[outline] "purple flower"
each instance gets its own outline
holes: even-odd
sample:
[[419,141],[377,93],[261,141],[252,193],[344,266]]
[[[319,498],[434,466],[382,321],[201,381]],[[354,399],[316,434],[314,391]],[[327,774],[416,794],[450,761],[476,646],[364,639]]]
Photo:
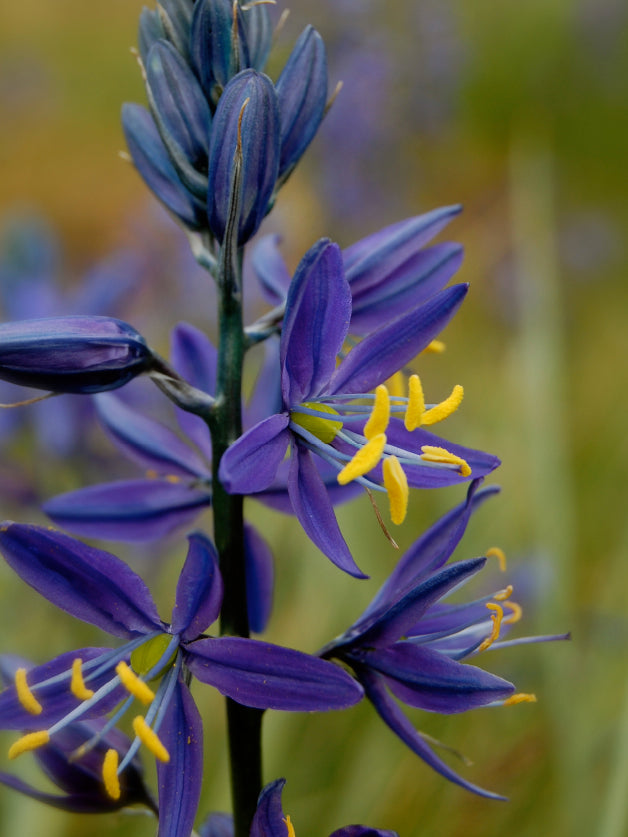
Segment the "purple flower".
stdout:
[[[450,714],[492,704],[505,704],[535,700],[533,695],[515,694],[512,684],[479,668],[461,662],[493,645],[497,646],[500,630],[518,620],[521,614],[519,606],[508,601],[512,587],[464,604],[442,602],[447,594],[464,584],[484,567],[487,557],[482,557],[446,564],[463,535],[471,515],[482,502],[499,489],[492,488],[477,492],[480,479],[471,484],[466,501],[444,516],[413,544],[365,611],[344,634],[322,649],[321,656],[340,660],[351,667],[381,718],[405,744],[444,777],[475,793],[492,798],[503,798],[478,787],[459,776],[435,754],[423,736],[416,731],[389,693],[407,705],[429,711]],[[511,641],[502,645],[565,637],[538,637]]]
[[213,544],[201,533],[190,535],[188,553],[177,586],[171,624],[163,623],[144,581],[115,556],[87,546],[67,536],[39,527],[7,523],[0,530],[0,548],[7,562],[23,580],[62,610],[125,641],[119,648],[85,648],[64,654],[41,666],[17,669],[14,684],[0,694],[0,728],[27,731],[10,749],[10,758],[47,745],[77,721],[91,721],[112,713],[101,730],[74,755],[79,758],[87,754],[138,700],[147,710],[136,714],[132,723],[136,738],[120,762],[117,748],[108,748],[102,764],[102,780],[107,794],[116,801],[122,795],[120,778],[142,744],[156,757],[159,790],[160,836],[185,837],[191,832],[200,792],[202,772],[202,722],[187,685],[191,675],[246,706],[294,711],[331,710],[353,705],[362,697],[362,688],[340,668],[316,657],[255,640],[227,637],[214,638],[202,633],[218,616],[222,600],[222,585]]
[[[461,206],[450,206],[437,209],[425,214],[396,223],[364,238],[342,251],[345,276],[351,290],[352,306],[349,334],[364,336],[387,321],[426,301],[443,288],[459,267],[463,256],[463,246],[450,242],[424,247],[454,217],[461,211]],[[279,235],[270,235],[262,238],[254,247],[252,255],[252,268],[272,304],[279,305],[285,302],[290,287],[291,277],[278,249]]]
[[142,336],[129,325],[119,320],[107,317],[74,315],[12,322],[0,325],[0,378],[20,385],[42,389],[57,393],[95,393],[117,388],[150,369],[154,361],[153,355]]
[[[266,786],[259,795],[258,806],[250,830],[250,837],[295,837],[295,830],[289,816],[284,815],[281,797],[285,783],[285,779],[278,779]],[[199,837],[233,837],[233,820],[229,815],[217,813],[211,815],[199,829]],[[358,825],[351,825],[335,830],[329,837],[397,837],[396,832],[371,828],[366,826]]]
[[[289,289],[280,343],[282,409],[251,428],[228,449],[221,460],[220,479],[230,493],[253,494],[267,490],[283,467],[286,450],[291,449],[287,485],[293,509],[308,536],[338,566],[351,574],[361,576],[335,519],[330,494],[314,463],[313,453],[334,468],[341,486],[355,482],[373,490],[388,492],[393,522],[400,523],[405,516],[409,487],[432,487],[449,485],[486,474],[496,467],[499,460],[487,454],[445,442],[419,427],[437,422],[455,410],[463,395],[459,386],[445,402],[426,408],[418,375],[410,378],[410,398],[392,398],[383,383],[429,345],[457,310],[468,289],[463,284],[447,288],[366,337],[337,362],[342,353],[351,318],[351,291],[343,272],[342,256],[338,247],[324,238],[311,248],[300,263]],[[391,412],[404,414],[404,420],[390,417]]]

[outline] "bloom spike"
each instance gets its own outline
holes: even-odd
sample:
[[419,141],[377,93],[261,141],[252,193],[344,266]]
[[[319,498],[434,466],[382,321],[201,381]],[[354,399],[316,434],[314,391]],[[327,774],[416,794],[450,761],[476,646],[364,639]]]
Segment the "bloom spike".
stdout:
[[380,434],[384,433],[388,425],[390,418],[390,395],[385,385],[378,385],[375,391],[375,400],[373,409],[363,431],[365,437],[369,440]]
[[449,397],[424,413],[422,417],[422,425],[432,425],[445,419],[458,409],[464,395],[464,391],[462,385],[456,385]]
[[133,729],[136,735],[140,740],[159,761],[166,763],[170,761],[170,755],[156,733],[149,726],[146,722],[143,716],[139,715],[133,719]]
[[24,753],[38,748],[48,743],[51,738],[46,730],[27,733],[11,745],[8,754],[9,759],[14,759]]
[[39,715],[43,711],[41,705],[30,689],[27,683],[27,673],[25,668],[19,668],[15,674],[15,685],[18,699],[20,703],[26,711],[33,715]]
[[120,798],[121,792],[119,778],[117,773],[119,760],[118,752],[114,749],[109,749],[105,756],[102,769],[102,774],[106,792],[111,799],[116,800]]
[[127,691],[139,700],[145,705],[149,705],[154,700],[155,696],[154,692],[149,688],[145,682],[140,679],[123,660],[116,667],[116,672]]
[[82,661],[80,658],[76,658],[73,662],[72,667],[72,677],[70,687],[72,694],[80,700],[87,700],[94,695],[94,691],[86,687],[82,673]]
[[383,473],[384,485],[388,494],[390,506],[390,513],[392,521],[398,525],[404,521],[407,512],[409,492],[407,478],[396,456],[394,455],[385,459],[383,463]]
[[428,445],[423,445],[421,449],[422,453],[420,458],[427,462],[449,465],[458,465],[462,476],[467,477],[471,475],[471,469],[466,460],[452,453],[441,447]]
[[425,410],[425,403],[422,385],[419,376],[415,374],[410,376],[408,383],[408,388],[409,392],[408,403],[404,419],[404,424],[407,430],[411,431],[419,427],[422,421]]
[[359,449],[353,457],[342,470],[338,473],[337,480],[340,485],[345,485],[357,478],[365,474],[377,465],[381,458],[386,442],[386,438],[385,434],[381,433],[368,441],[366,445]]

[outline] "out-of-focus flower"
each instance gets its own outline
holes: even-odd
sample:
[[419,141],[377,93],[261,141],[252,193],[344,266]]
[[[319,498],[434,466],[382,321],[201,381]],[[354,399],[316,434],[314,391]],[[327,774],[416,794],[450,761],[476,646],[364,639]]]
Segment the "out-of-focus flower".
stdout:
[[[287,487],[293,509],[308,536],[337,566],[353,575],[362,576],[339,529],[328,491],[314,463],[313,453],[336,469],[340,485],[356,482],[372,490],[388,492],[393,522],[400,523],[405,517],[409,487],[432,487],[449,485],[487,474],[499,464],[494,456],[445,442],[420,427],[438,422],[455,410],[463,396],[459,386],[446,401],[426,409],[419,377],[412,376],[410,398],[391,399],[384,382],[429,345],[454,314],[466,293],[466,285],[456,285],[432,296],[429,300],[372,332],[337,362],[342,353],[351,318],[351,291],[343,272],[342,256],[337,246],[324,238],[311,248],[300,263],[289,289],[280,343],[282,409],[245,432],[221,457],[220,479],[230,493],[251,494],[265,491],[274,481],[290,447],[290,460]],[[391,411],[404,414],[403,420],[391,417]]]
[[214,545],[200,532],[190,536],[187,557],[178,582],[171,625],[160,620],[152,597],[140,577],[115,556],[87,546],[64,535],[38,527],[8,523],[0,528],[0,549],[13,571],[44,597],[68,613],[126,641],[120,648],[85,648],[64,654],[41,666],[16,670],[14,684],[0,693],[0,728],[28,731],[10,747],[9,757],[46,746],[77,721],[91,721],[112,713],[106,726],[76,752],[77,759],[89,752],[137,701],[147,707],[145,714],[137,714],[132,722],[136,738],[120,762],[117,748],[107,749],[100,769],[105,790],[116,801],[122,794],[120,778],[142,744],[157,758],[159,793],[160,834],[172,837],[188,837],[194,821],[202,779],[202,723],[187,684],[191,675],[246,706],[294,711],[331,710],[353,705],[362,698],[362,689],[353,678],[332,663],[289,649],[242,637],[210,637],[202,632],[218,618],[223,592]]

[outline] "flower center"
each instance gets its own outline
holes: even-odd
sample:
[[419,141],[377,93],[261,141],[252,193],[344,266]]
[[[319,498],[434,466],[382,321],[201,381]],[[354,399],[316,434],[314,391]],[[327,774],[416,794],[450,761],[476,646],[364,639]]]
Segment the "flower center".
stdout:
[[297,410],[291,412],[290,417],[292,422],[310,433],[325,444],[330,444],[336,437],[343,426],[342,420],[335,420],[323,416],[339,416],[338,411],[326,404],[314,402],[304,402],[300,406],[305,411]]

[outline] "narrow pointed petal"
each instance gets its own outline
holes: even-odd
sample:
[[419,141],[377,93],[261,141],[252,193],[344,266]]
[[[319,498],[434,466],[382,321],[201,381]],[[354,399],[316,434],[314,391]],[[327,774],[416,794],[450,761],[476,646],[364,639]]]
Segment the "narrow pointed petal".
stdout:
[[325,112],[327,100],[327,67],[325,47],[323,40],[317,31],[309,25],[300,36],[276,84],[281,122],[281,153],[279,167],[279,177],[285,175],[292,170],[317,132]]
[[276,473],[288,447],[290,436],[288,429],[289,417],[284,414],[277,414],[259,423],[245,433],[227,449],[221,460],[219,475],[220,481],[229,493],[248,494],[262,491],[272,484]]
[[[216,390],[217,351],[207,336],[199,329],[187,323],[179,323],[173,330],[171,337],[171,359],[174,369],[194,388],[213,396]],[[189,412],[177,409],[177,418],[182,431],[193,441],[206,458],[207,462],[211,461],[212,452],[211,439],[206,422],[199,416]]]
[[245,523],[245,549],[247,596],[247,607],[250,630],[256,633],[261,633],[265,630],[272,611],[274,588],[274,561],[272,553],[267,543],[253,526]]
[[346,336],[351,313],[351,296],[348,284],[344,277],[341,254],[338,246],[327,239],[320,239],[306,254],[300,262],[289,290],[282,333],[280,357],[282,369],[282,390],[285,403],[289,405],[297,404],[319,394],[326,385],[335,368],[336,359]]
[[355,562],[340,530],[327,489],[322,480],[310,451],[294,443],[291,456],[288,487],[294,512],[307,535],[320,550],[340,569],[357,578],[367,578]]
[[100,484],[59,495],[43,504],[44,512],[56,523],[72,532],[83,536],[132,542],[152,541],[164,537],[180,527],[187,525],[212,503],[210,490],[197,490],[185,482],[175,482],[165,479],[141,479]]
[[253,391],[249,400],[245,407],[243,419],[246,429],[268,417],[283,410],[283,403],[281,390],[279,354],[279,340],[274,338],[264,341],[264,360],[262,366],[257,375]]
[[108,434],[117,446],[133,461],[161,475],[174,475],[186,477],[207,477],[208,473],[196,454],[185,444],[166,426],[143,415],[132,408],[115,396],[105,394],[94,397],[99,418]]
[[360,393],[369,392],[408,363],[438,335],[457,311],[469,288],[465,285],[456,285],[442,291],[409,313],[393,320],[369,335],[350,351],[340,365],[331,379],[328,392],[333,393]]
[[147,185],[164,206],[191,229],[201,229],[207,226],[206,209],[184,186],[171,161],[153,118],[146,108],[139,105],[127,103],[122,108],[122,122],[129,153],[138,172]]
[[265,786],[259,795],[257,807],[251,826],[250,837],[286,837],[286,826],[281,797],[283,788],[285,784],[285,779],[278,779]]
[[200,640],[188,645],[186,651],[186,663],[192,672],[200,681],[215,687],[223,694],[244,705],[262,709],[269,708],[290,711],[324,711],[352,706],[362,698],[362,690],[355,680],[340,668],[317,657],[257,640],[221,637]]
[[233,817],[229,814],[218,812],[211,814],[197,829],[199,837],[233,837],[234,833]]
[[119,320],[108,317],[75,315],[64,317],[53,317],[12,322],[0,324],[0,378],[15,384],[62,393],[96,393],[120,387],[136,376],[149,370],[153,363],[153,356],[143,337],[129,325]]
[[189,641],[195,638],[205,630],[218,618],[223,594],[223,585],[218,566],[218,557],[215,547],[208,537],[199,532],[188,535],[189,549],[177,586],[175,605],[173,611],[171,629],[173,634],[180,634],[183,641]]
[[114,636],[126,638],[160,629],[162,625],[150,592],[140,577],[115,555],[88,546],[66,535],[36,526],[8,523],[0,526],[0,549],[6,561],[19,576],[45,598],[69,614],[98,627]]
[[107,798],[105,794],[90,793],[70,793],[66,795],[53,794],[40,791],[15,776],[0,771],[0,783],[34,800],[56,809],[76,813],[104,813],[112,811],[119,807],[116,801]]
[[291,277],[278,246],[281,238],[278,234],[262,236],[254,245],[251,257],[251,265],[266,297],[271,304],[280,305],[286,299],[290,285]]
[[168,763],[157,762],[157,776],[159,792],[159,824],[158,837],[187,837],[191,834],[199,802],[203,770],[203,726],[199,713],[187,687],[178,680],[164,722],[159,730],[159,737],[171,757]]
[[366,695],[371,702],[382,719],[397,736],[417,755],[427,763],[430,767],[450,781],[480,796],[497,800],[504,800],[504,797],[486,790],[462,778],[434,753],[423,737],[414,728],[391,697],[387,693],[381,678],[364,670],[359,676],[364,686]]
[[405,642],[400,642],[380,650],[376,649],[368,653],[368,665],[383,674],[389,687],[398,698],[408,705],[430,711],[448,714],[461,712],[509,697],[515,690],[513,684],[474,666],[458,662],[428,648]]

